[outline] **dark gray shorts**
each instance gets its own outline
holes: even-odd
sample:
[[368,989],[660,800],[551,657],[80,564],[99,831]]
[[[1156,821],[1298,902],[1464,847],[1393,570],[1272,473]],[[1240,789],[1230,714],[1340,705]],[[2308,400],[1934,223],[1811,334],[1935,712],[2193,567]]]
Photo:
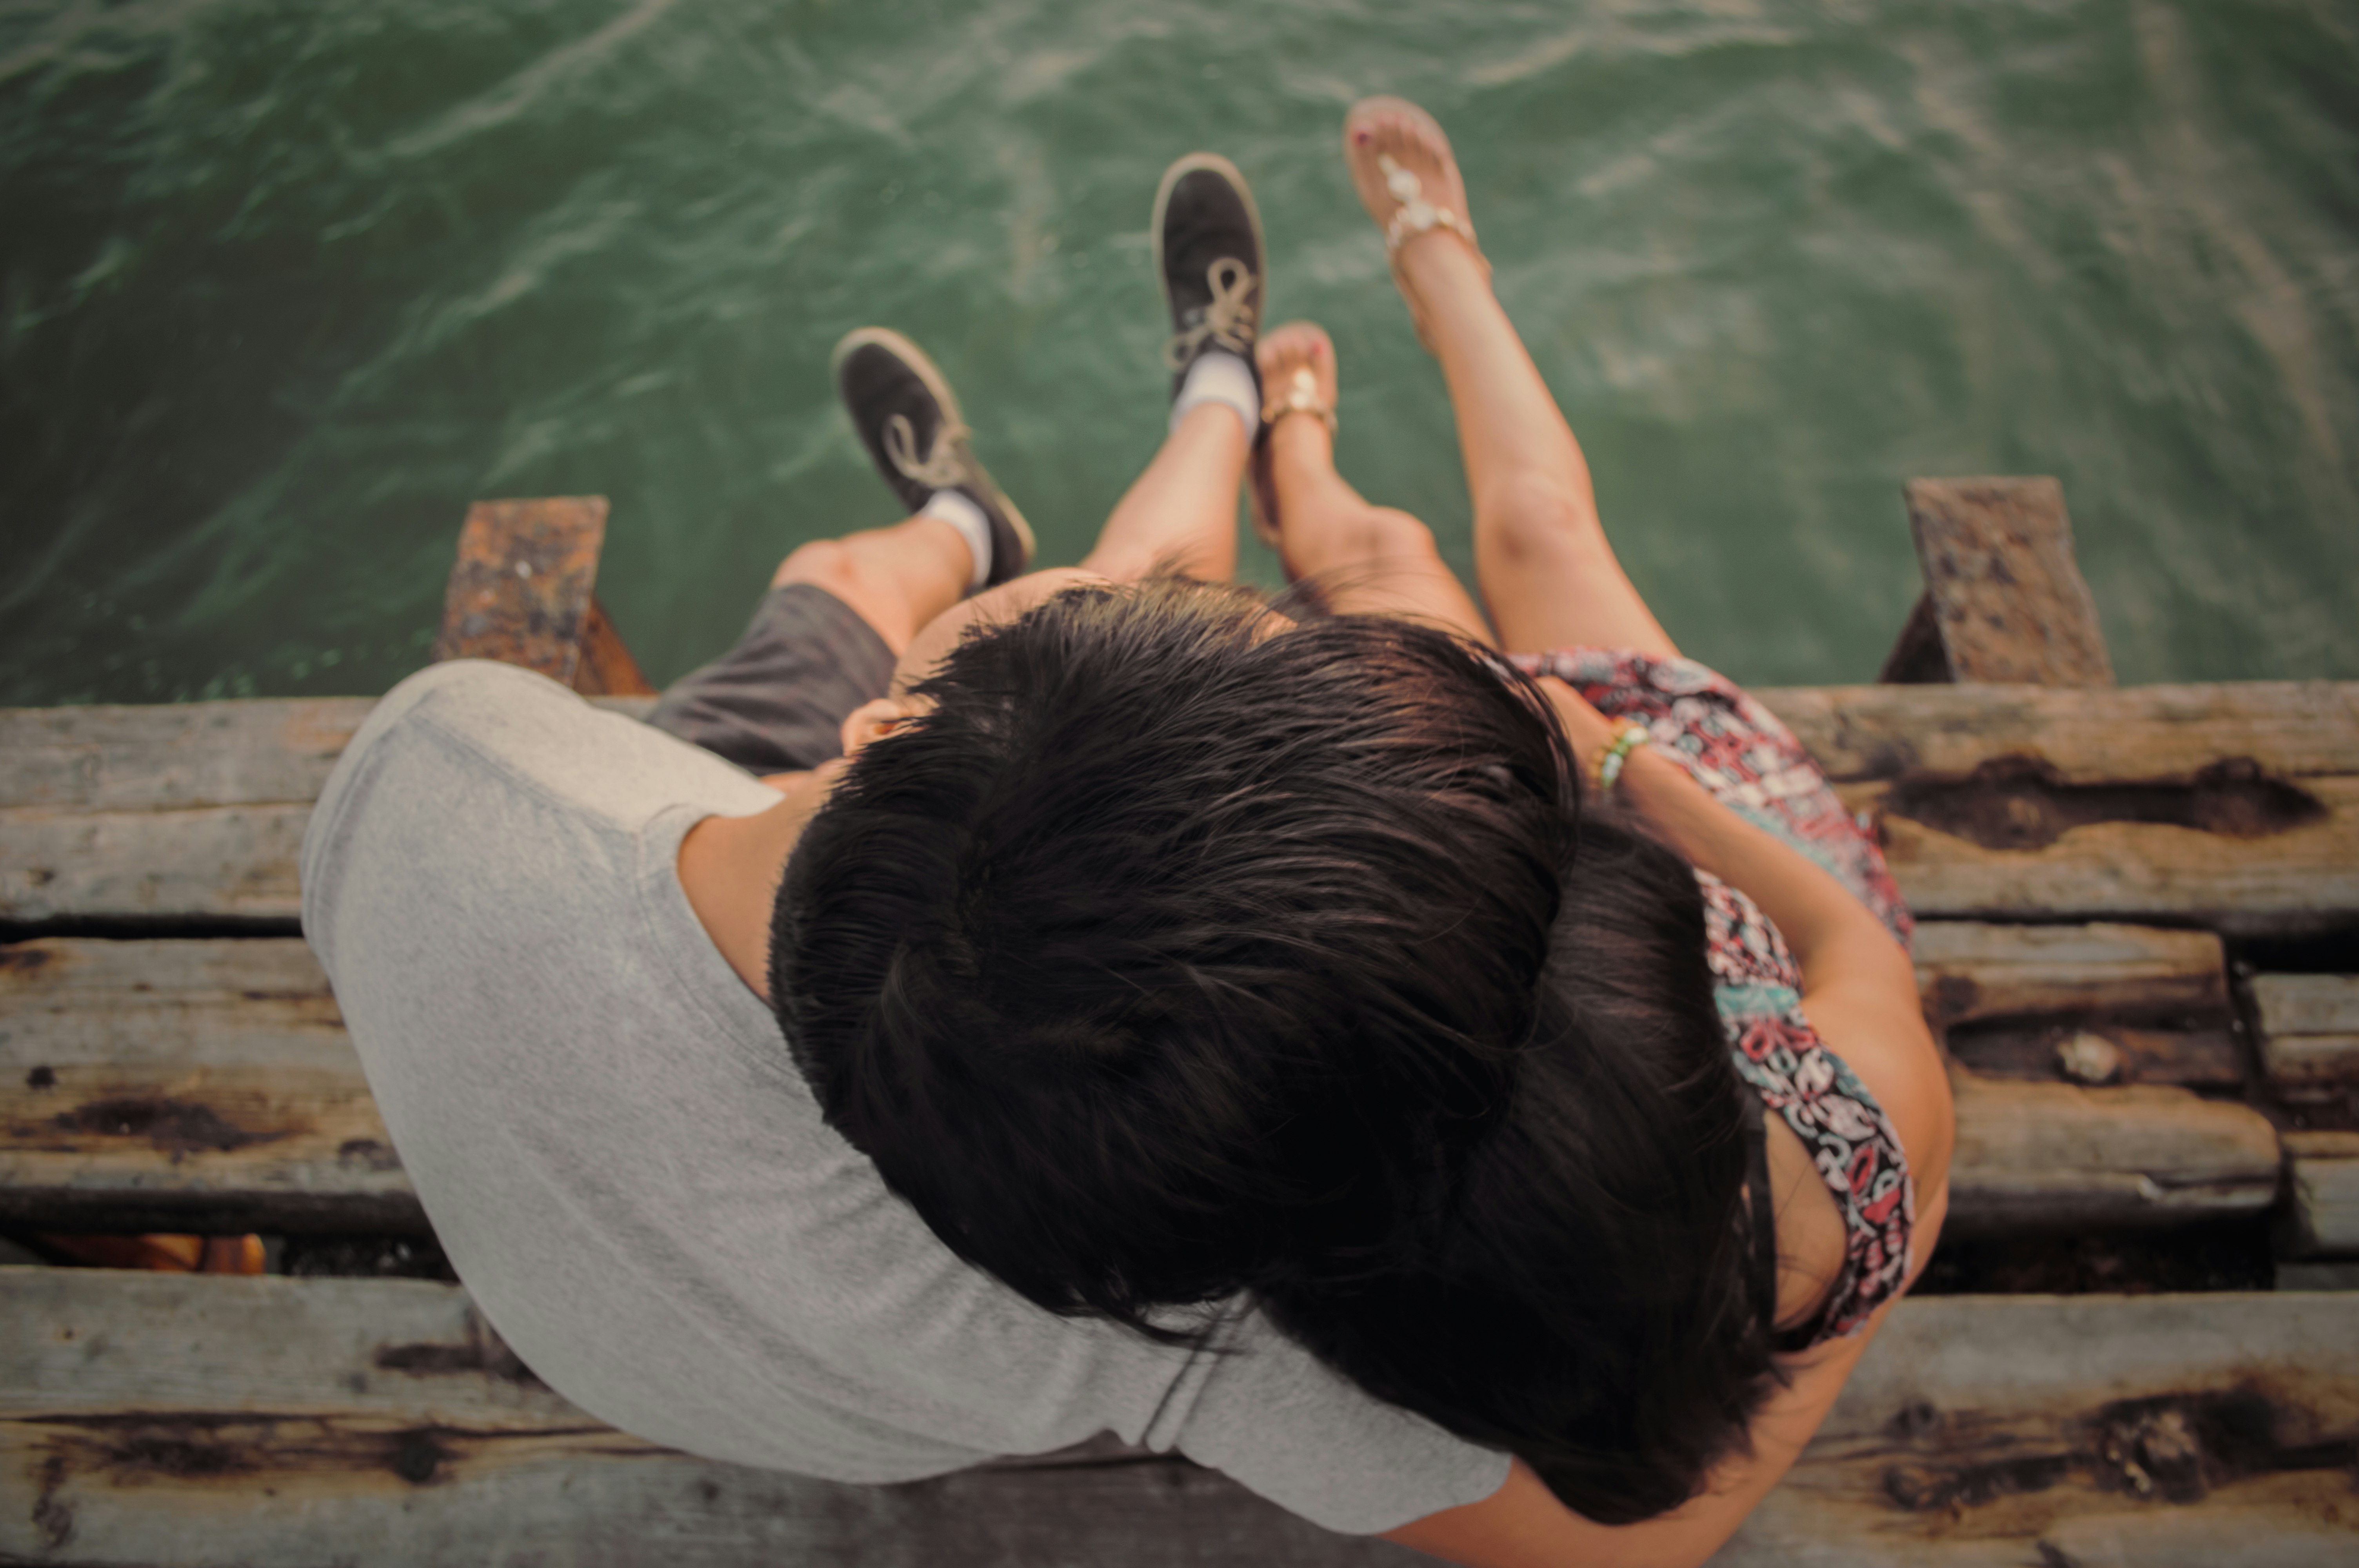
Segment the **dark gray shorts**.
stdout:
[[842,721],[863,703],[886,695],[896,657],[875,631],[838,598],[810,584],[788,584],[767,592],[738,643],[723,655],[669,686],[647,717],[648,722],[760,775],[809,769],[841,754]]

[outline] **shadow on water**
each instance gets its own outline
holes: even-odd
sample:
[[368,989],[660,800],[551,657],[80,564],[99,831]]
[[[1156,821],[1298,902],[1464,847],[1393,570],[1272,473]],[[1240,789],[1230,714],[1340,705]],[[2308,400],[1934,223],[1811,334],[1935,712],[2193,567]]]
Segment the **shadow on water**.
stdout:
[[794,544],[892,515],[830,397],[825,353],[844,329],[883,320],[926,342],[960,385],[986,457],[1041,530],[1046,562],[1071,560],[1158,436],[1165,392],[1145,222],[1159,168],[1200,145],[1228,152],[1254,179],[1273,245],[1273,315],[1325,321],[1343,364],[1342,463],[1365,492],[1425,515],[1462,571],[1471,567],[1466,502],[1440,380],[1416,345],[1333,146],[1343,107],[1379,89],[1422,100],[1454,131],[1502,294],[1591,452],[1606,519],[1634,576],[1689,650],[1752,682],[1868,679],[1916,592],[1897,484],[1909,474],[2050,471],[2062,477],[2116,664],[2127,680],[2359,674],[2359,23],[2328,5],[2080,0],[2034,8],[1756,4],[1238,8],[1000,0],[962,10],[741,0],[563,0],[506,5],[27,5],[0,15],[0,332],[1,703],[380,690],[423,660],[464,503],[476,496],[604,492],[615,506],[600,591],[652,675],[675,676],[727,640],[771,564]]

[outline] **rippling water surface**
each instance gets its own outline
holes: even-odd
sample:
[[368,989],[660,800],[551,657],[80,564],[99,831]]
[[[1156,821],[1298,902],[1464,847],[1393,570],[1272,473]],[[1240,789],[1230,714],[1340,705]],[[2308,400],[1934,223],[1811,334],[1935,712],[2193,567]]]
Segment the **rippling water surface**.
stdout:
[[1045,562],[1072,560],[1160,434],[1165,392],[1146,220],[1160,168],[1191,147],[1223,150],[1252,178],[1270,234],[1273,313],[1327,323],[1344,369],[1342,465],[1365,492],[1425,515],[1464,570],[1468,509],[1440,381],[1413,337],[1334,148],[1343,108],[1373,90],[1419,99],[1453,132],[1502,295],[1592,456],[1607,524],[1634,576],[1687,648],[1751,682],[1870,679],[1918,588],[1897,486],[1911,474],[2054,472],[2066,483],[2083,563],[2125,681],[2359,674],[2359,13],[2338,0],[2112,0],[1537,5],[824,4],[805,0],[0,2],[0,704],[380,690],[423,661],[465,503],[477,496],[606,492],[614,507],[599,589],[652,675],[675,676],[727,642],[776,558],[795,544],[893,515],[830,394],[825,354],[847,327],[880,320],[926,342],[960,386],[987,459],[1042,531]]

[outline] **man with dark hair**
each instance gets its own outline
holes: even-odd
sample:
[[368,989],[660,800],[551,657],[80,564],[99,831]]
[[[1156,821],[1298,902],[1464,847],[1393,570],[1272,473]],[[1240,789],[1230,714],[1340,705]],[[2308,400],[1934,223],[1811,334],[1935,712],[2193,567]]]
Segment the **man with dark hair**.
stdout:
[[954,396],[925,355],[890,332],[855,332],[838,349],[836,381],[864,442],[910,516],[789,555],[742,643],[632,723],[521,669],[460,662],[414,676],[378,705],[324,789],[303,848],[304,917],[406,1167],[461,1278],[535,1372],[590,1411],[644,1437],[715,1457],[851,1481],[899,1481],[1097,1435],[1184,1452],[1332,1529],[1378,1531],[1491,1495],[1508,1460],[1371,1396],[1279,1333],[1228,1284],[1315,1254],[1326,1276],[1406,1230],[1476,1136],[1529,1022],[1571,823],[1564,741],[1544,708],[1451,635],[1395,621],[1288,617],[1234,588],[1235,496],[1262,412],[1253,358],[1263,270],[1258,222],[1233,168],[1199,156],[1168,175],[1155,213],[1178,367],[1170,435],[1078,570],[1026,574],[1030,532],[974,458]]

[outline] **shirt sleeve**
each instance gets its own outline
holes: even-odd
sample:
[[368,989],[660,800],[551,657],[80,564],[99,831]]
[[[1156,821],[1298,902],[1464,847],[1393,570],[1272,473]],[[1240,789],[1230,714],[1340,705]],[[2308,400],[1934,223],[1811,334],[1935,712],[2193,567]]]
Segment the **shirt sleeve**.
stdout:
[[1245,1314],[1216,1351],[1201,1357],[1183,1414],[1172,1419],[1187,1390],[1180,1389],[1147,1435],[1148,1447],[1175,1447],[1199,1463],[1219,1470],[1262,1497],[1324,1528],[1343,1533],[1374,1534],[1492,1496],[1507,1479],[1511,1455],[1467,1441],[1408,1411],[1375,1399],[1283,1335],[1257,1310]]

